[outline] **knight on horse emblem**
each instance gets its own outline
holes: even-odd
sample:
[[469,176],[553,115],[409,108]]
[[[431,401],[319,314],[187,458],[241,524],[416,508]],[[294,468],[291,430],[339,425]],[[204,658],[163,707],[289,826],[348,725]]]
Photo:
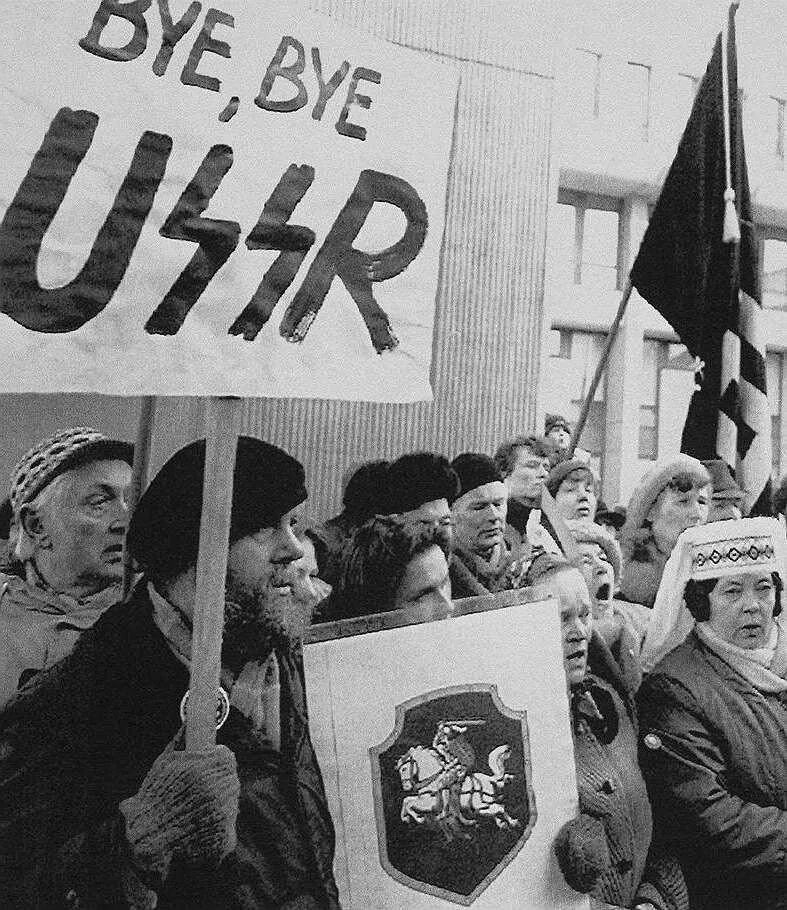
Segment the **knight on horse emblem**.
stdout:
[[466,736],[469,727],[483,725],[485,721],[478,719],[440,720],[430,748],[419,745],[410,748],[397,762],[403,790],[408,793],[402,801],[401,820],[407,823],[424,824],[430,816],[439,824],[447,840],[473,836],[465,829],[477,826],[479,818],[492,817],[499,828],[517,828],[521,822],[507,813],[502,797],[505,786],[515,777],[506,771],[506,763],[511,755],[511,746],[500,744],[490,751],[487,761],[492,774],[475,772],[475,751]]
[[525,712],[511,711],[503,706],[493,685],[474,684],[427,693],[397,707],[395,729],[383,744],[371,748],[381,864],[392,876],[412,887],[469,905],[524,845],[536,820],[535,803],[530,777],[530,761]]

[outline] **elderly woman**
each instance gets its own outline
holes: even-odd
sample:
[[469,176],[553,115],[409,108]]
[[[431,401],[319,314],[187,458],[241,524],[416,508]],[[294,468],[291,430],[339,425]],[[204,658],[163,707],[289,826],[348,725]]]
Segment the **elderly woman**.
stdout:
[[577,557],[574,561],[582,573],[590,594],[595,629],[610,649],[615,659],[631,677],[636,686],[641,679],[639,656],[646,626],[642,614],[651,612],[640,605],[624,602],[615,597],[619,584],[622,564],[620,549],[614,538],[602,527],[592,522],[571,520],[565,523],[576,544]]
[[562,557],[543,553],[532,562],[527,579],[539,595],[553,595],[559,602],[565,668],[569,693],[579,794],[580,813],[564,825],[554,842],[558,863],[570,887],[614,906],[647,910],[685,910],[688,906],[683,880],[677,864],[651,849],[652,822],[646,787],[637,763],[637,738],[633,694],[637,679],[632,680],[621,670],[598,633],[594,632],[591,599],[581,572]]
[[621,546],[623,557],[623,572],[621,582],[621,594],[625,600],[653,607],[665,564],[681,532],[686,528],[707,523],[712,489],[711,477],[701,462],[690,456],[681,454],[675,457],[653,465],[643,476],[632,494],[627,510],[627,518],[621,532]]
[[659,833],[675,849],[687,879],[692,910],[784,910],[787,906],[787,629],[781,613],[782,581],[787,564],[787,542],[777,521],[768,517],[714,523],[684,531],[667,564],[642,654],[648,666],[659,661],[642,686],[639,697],[643,737],[642,759]]

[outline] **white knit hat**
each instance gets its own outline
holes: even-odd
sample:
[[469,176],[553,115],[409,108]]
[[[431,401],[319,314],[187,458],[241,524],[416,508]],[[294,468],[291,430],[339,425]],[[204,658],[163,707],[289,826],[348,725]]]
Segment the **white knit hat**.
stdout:
[[680,536],[666,564],[643,644],[641,659],[643,671],[650,672],[659,660],[684,640],[693,627],[694,619],[684,603],[684,590],[689,579],[702,580],[738,574],[753,569],[763,569],[778,572],[783,580],[787,580],[787,538],[777,518],[758,517],[714,522],[686,529]]

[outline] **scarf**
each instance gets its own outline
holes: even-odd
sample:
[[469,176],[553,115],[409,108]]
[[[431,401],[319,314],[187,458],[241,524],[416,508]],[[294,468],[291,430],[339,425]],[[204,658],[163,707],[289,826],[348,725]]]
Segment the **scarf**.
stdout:
[[570,705],[573,724],[575,734],[580,732],[583,725],[587,725],[596,739],[605,744],[612,742],[617,734],[619,727],[619,720],[611,695],[592,681],[585,680],[570,687]]
[[[280,713],[281,690],[280,685],[279,662],[274,651],[264,662],[248,661],[236,678],[223,668],[221,674],[221,683],[230,696],[230,705],[238,709],[252,724],[253,729],[273,748],[278,752],[281,742]],[[190,669],[192,634],[191,625],[183,613],[156,591],[152,584],[148,581],[147,591],[153,606],[153,620],[174,655],[186,668]]]
[[762,648],[744,649],[723,640],[707,622],[697,623],[695,629],[699,638],[707,647],[760,692],[771,694],[787,692],[787,630],[780,615],[773,624],[767,644]]
[[122,598],[122,592],[119,584],[113,584],[96,593],[78,598],[55,590],[47,584],[32,564],[29,567],[30,579],[24,579],[16,575],[5,575],[0,592],[0,597],[23,608],[32,612],[61,616],[68,625],[83,630],[91,627],[105,610]]

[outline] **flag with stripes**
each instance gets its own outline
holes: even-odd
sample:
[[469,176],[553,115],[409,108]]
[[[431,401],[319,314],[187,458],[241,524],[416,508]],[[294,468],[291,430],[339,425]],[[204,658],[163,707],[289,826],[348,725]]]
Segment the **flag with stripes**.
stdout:
[[[753,514],[770,514],[771,437],[756,239],[752,219],[737,80],[734,11],[731,7],[726,52],[729,107],[728,119],[724,113],[723,42],[720,34],[675,156],[629,277],[637,291],[666,318],[696,360],[696,382],[682,436],[681,451],[701,459],[723,458],[746,493],[745,507]],[[723,242],[727,161],[725,151],[725,118],[729,121],[730,176],[740,227],[740,242]]]

